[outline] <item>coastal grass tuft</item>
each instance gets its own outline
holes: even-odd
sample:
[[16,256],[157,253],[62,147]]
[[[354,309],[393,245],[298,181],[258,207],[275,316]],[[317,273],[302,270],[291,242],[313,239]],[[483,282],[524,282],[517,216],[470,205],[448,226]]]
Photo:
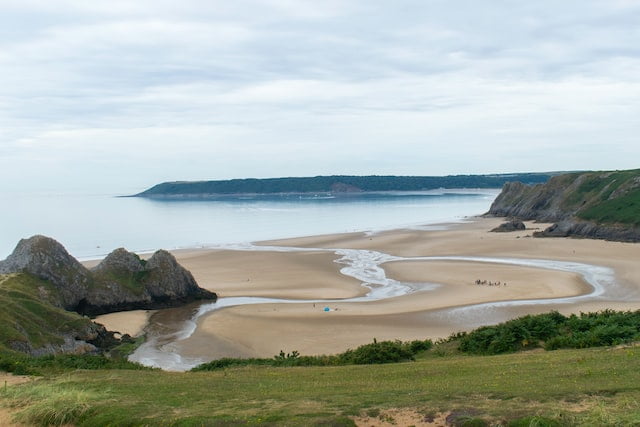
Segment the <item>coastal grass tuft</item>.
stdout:
[[67,425],[87,418],[91,413],[95,401],[106,397],[103,392],[89,391],[80,386],[68,386],[63,382],[54,382],[38,381],[27,387],[12,387],[4,391],[3,395],[13,409],[17,411],[17,421],[37,425]]

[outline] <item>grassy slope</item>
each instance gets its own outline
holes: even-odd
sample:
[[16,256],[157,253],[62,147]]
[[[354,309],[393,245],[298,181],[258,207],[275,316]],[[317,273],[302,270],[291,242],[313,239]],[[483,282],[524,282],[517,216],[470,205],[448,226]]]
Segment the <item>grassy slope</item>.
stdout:
[[414,408],[426,414],[464,408],[475,410],[478,417],[494,422],[532,415],[541,415],[582,425],[638,425],[640,417],[640,348],[606,348],[523,353],[495,356],[438,356],[442,350],[437,347],[419,361],[400,364],[297,368],[243,367],[213,372],[173,373],[158,371],[74,371],[12,388],[4,393],[30,422],[56,421],[73,422],[79,425],[200,425],[270,424],[275,425],[349,425],[348,417],[375,409],[396,408]]
[[13,342],[23,342],[30,341],[35,348],[50,344],[61,344],[63,340],[58,333],[65,333],[84,329],[91,321],[75,313],[69,312],[51,305],[47,300],[47,296],[56,299],[56,289],[46,282],[25,274],[13,274],[11,275],[0,275],[0,334],[0,349],[4,343]]
[[[640,226],[640,170],[626,170],[628,171],[604,172],[597,172],[584,174],[583,182],[576,189],[568,195],[564,202],[565,208],[578,208],[577,217],[601,223]],[[569,177],[578,177],[580,174],[570,174]]]

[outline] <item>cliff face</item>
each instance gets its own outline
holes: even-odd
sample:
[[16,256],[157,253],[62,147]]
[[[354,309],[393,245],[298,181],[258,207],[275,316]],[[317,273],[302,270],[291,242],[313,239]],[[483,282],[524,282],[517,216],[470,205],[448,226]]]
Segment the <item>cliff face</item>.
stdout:
[[170,307],[184,304],[195,300],[216,299],[216,294],[199,287],[190,272],[180,265],[172,254],[163,250],[156,251],[148,261],[144,261],[134,254],[120,248],[113,252],[91,271],[95,284],[88,292],[85,298],[79,301],[76,311],[81,313],[93,315],[116,311],[139,309],[153,309]]
[[27,239],[21,239],[12,253],[6,260],[0,262],[0,273],[5,274],[9,273],[26,272],[51,283],[58,292],[50,295],[50,302],[66,309],[72,309],[89,287],[91,283],[90,272],[66,251],[62,245],[53,239],[37,235]]
[[634,242],[640,241],[640,170],[625,171],[577,173],[561,175],[551,178],[547,183],[531,186],[516,182],[505,184],[501,193],[496,199],[489,210],[488,215],[556,223],[547,230],[534,234],[538,236],[572,236]]
[[202,299],[216,299],[216,294],[199,287],[190,273],[178,264],[173,255],[165,251],[158,251],[147,261],[141,260],[138,256],[123,249],[116,249],[91,271],[87,269],[68,253],[62,245],[53,239],[43,236],[35,236],[21,240],[12,254],[5,260],[0,262],[0,273],[27,273],[51,283],[56,292],[50,292],[49,301],[57,306],[83,314],[94,315],[123,310],[164,308]]
[[558,190],[564,187],[557,181],[563,181],[562,176],[551,178],[548,184],[541,184],[533,186],[529,186],[518,182],[509,183],[505,184],[501,192],[491,206],[489,213],[496,216],[514,217],[526,220],[538,220],[544,222],[553,222],[562,220],[570,216],[571,212],[566,211],[561,208],[563,196],[563,192]]

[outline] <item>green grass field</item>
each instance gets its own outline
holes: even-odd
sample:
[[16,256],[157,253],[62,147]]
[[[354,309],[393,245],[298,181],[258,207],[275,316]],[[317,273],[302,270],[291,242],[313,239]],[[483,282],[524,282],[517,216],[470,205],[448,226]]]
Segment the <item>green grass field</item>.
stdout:
[[473,413],[476,423],[483,421],[488,425],[504,425],[524,417],[537,416],[549,422],[536,425],[640,425],[640,347],[610,348],[526,352],[494,356],[471,356],[449,353],[446,343],[427,351],[418,361],[395,364],[281,368],[258,366],[237,367],[210,372],[171,373],[154,370],[78,370],[47,374],[42,378],[23,385],[9,387],[2,392],[2,404],[14,408],[21,421],[39,425],[72,423],[79,426],[122,425],[222,425],[353,425],[351,417],[361,414],[374,414],[389,408],[411,408],[427,415],[455,410]]

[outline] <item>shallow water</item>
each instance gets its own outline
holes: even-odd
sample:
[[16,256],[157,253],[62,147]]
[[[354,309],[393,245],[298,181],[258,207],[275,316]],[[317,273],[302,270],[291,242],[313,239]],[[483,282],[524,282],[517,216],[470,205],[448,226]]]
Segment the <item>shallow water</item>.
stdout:
[[140,198],[123,198],[112,195],[60,194],[0,194],[0,205],[12,209],[0,209],[0,260],[9,255],[19,240],[35,234],[43,234],[54,238],[64,245],[71,254],[80,259],[93,259],[103,257],[116,248],[123,247],[138,253],[163,249],[192,248],[313,235],[410,227],[419,227],[425,224],[456,221],[486,212],[500,190],[494,189],[458,189],[417,192],[399,192],[379,194],[364,194],[333,198],[306,196],[273,196],[226,198],[215,200],[155,200]]

